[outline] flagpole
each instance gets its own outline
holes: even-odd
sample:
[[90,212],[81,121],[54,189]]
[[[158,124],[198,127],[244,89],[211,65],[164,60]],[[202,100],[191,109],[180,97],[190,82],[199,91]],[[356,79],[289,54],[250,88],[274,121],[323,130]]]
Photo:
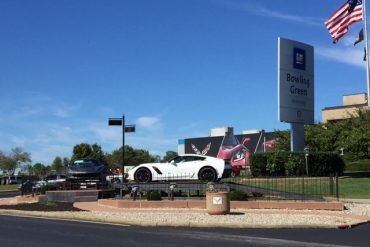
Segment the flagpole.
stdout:
[[369,58],[368,41],[368,37],[367,24],[366,5],[366,0],[363,0],[363,9],[364,27],[364,35],[365,41],[366,59],[366,66],[367,84],[367,98],[368,108],[370,108],[370,68],[369,70],[370,63]]

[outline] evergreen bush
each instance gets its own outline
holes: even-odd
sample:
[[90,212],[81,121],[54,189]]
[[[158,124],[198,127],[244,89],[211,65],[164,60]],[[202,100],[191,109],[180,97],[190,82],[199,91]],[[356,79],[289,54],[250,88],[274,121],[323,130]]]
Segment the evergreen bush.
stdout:
[[253,177],[263,176],[267,175],[267,171],[266,169],[267,163],[267,159],[268,153],[257,153],[250,156],[250,170]]
[[[306,160],[304,152],[271,152],[267,153],[260,153],[251,155],[250,166],[251,172],[254,177],[263,176],[280,176],[284,175],[291,176],[299,176],[306,175]],[[339,154],[330,152],[313,152],[308,154],[308,172],[309,176],[328,176],[337,173],[342,176],[345,164]]]
[[152,191],[147,191],[147,200],[150,201],[157,201],[162,200],[161,193],[160,191],[156,190],[150,190]]
[[249,196],[246,192],[239,190],[234,190],[236,191],[231,191],[230,194],[230,200],[233,201],[247,201]]

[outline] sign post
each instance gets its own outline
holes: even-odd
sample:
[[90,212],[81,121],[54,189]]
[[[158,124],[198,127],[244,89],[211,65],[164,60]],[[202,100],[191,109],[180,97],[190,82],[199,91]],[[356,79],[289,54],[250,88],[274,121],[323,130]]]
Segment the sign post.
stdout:
[[124,175],[124,169],[125,151],[125,132],[135,132],[135,125],[125,125],[125,117],[123,114],[122,118],[109,118],[108,121],[108,125],[111,126],[122,126],[122,163],[121,167],[122,171],[122,176],[121,183],[123,183]]
[[304,124],[314,124],[314,48],[307,44],[279,37],[278,42],[278,113],[279,121],[291,123],[291,151],[303,151],[304,147]]

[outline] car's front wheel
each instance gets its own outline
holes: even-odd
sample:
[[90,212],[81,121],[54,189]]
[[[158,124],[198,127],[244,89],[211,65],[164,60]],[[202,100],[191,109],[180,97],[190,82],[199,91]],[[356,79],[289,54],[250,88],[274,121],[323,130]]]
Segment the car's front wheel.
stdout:
[[213,168],[209,167],[205,167],[201,169],[199,173],[199,180],[203,181],[204,182],[215,182],[217,179],[217,174],[215,170]]
[[150,171],[148,170],[150,169],[144,168],[139,168],[135,173],[134,177],[135,181],[142,182],[150,182],[152,179],[152,175]]

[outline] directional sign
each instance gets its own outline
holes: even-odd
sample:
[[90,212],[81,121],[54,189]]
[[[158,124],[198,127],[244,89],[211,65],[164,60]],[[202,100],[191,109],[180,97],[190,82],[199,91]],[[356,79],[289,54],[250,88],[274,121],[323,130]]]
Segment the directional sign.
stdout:
[[125,132],[135,132],[135,125],[126,125],[125,128]]
[[122,118],[109,118],[108,123],[109,126],[122,126]]

